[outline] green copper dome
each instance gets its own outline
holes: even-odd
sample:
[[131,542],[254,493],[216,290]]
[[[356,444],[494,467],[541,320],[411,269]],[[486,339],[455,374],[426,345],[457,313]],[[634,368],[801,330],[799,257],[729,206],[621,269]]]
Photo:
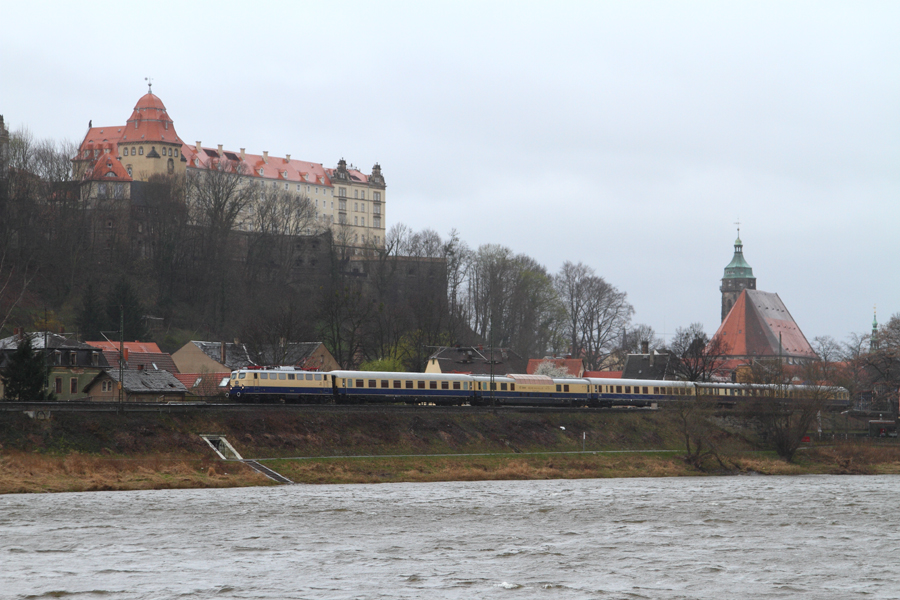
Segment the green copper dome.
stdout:
[[742,243],[739,237],[735,240],[734,251],[734,255],[730,263],[726,266],[723,279],[749,278],[753,278],[752,269],[744,258],[742,248]]

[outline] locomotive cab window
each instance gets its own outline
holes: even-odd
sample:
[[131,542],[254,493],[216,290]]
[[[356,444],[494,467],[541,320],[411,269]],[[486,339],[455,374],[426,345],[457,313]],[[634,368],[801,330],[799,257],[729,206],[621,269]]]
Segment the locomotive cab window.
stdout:
[[239,380],[240,379],[244,379],[246,375],[246,373],[242,372],[238,375]]

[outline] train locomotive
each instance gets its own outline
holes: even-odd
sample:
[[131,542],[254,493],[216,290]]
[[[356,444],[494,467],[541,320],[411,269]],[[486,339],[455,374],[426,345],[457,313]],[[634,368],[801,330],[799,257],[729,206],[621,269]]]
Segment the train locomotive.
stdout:
[[[540,375],[510,374],[498,376],[454,374],[347,371],[313,372],[290,367],[252,367],[231,372],[229,397],[236,401],[257,403],[400,404],[421,404],[445,406],[523,406],[608,408],[614,406],[644,407],[697,395],[717,398],[719,404],[731,405],[746,397],[770,395],[773,387],[754,384],[591,378],[552,378]],[[830,404],[836,407],[848,406],[849,394],[844,388],[826,388]],[[779,390],[789,397],[800,394],[805,386],[788,386]]]

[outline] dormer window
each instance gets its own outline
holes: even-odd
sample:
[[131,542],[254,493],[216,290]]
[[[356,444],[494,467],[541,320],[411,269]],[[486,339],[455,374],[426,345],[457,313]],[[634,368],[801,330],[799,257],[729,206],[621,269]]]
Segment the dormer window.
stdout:
[[261,176],[263,176],[264,171],[263,168],[259,168],[258,170],[258,174]]
[[287,179],[288,175],[287,171],[283,171],[282,173],[282,177],[286,179]]
[[69,363],[72,367],[73,366],[77,364],[77,354],[74,350],[69,353]]

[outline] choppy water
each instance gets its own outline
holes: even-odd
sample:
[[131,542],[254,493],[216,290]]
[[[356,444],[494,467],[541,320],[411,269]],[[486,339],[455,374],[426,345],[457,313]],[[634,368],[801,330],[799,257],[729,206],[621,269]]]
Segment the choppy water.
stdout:
[[900,598],[900,553],[897,530],[900,477],[811,477],[746,477],[313,486],[219,490],[124,492],[0,496],[0,598],[543,598]]

